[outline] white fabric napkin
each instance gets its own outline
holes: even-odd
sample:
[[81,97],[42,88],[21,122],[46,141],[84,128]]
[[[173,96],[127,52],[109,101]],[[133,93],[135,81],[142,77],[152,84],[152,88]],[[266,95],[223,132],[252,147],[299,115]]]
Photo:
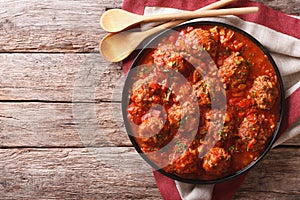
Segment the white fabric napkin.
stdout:
[[[269,50],[278,67],[283,79],[286,99],[288,97],[296,90],[300,87],[300,40],[285,34],[273,30],[264,26],[243,20],[235,16],[227,16],[223,17],[205,18],[188,21],[216,21],[226,23],[242,29],[254,37]],[[178,190],[180,195],[183,200],[207,200],[211,199],[214,185],[194,185],[175,181]],[[286,130],[276,142],[273,147],[278,145],[299,134],[300,134],[300,118],[298,118],[294,124]],[[178,9],[158,7],[146,7],[144,11],[144,15],[149,15],[180,12]]]

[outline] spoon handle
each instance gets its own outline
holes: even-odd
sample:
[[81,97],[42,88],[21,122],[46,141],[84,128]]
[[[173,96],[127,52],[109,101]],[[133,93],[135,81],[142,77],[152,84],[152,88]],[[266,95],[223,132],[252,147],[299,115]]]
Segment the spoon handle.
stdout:
[[224,7],[233,3],[237,1],[238,0],[221,0],[216,2],[215,2],[208,5],[197,10],[196,11],[206,10],[210,10],[217,9],[223,7]]
[[[180,24],[186,21],[187,20],[175,20],[177,21],[172,21],[161,24],[155,27],[150,27],[152,28],[143,32],[147,32],[148,33],[144,35],[146,36],[144,37],[149,36],[159,31],[175,26]],[[208,10],[218,9],[219,8],[224,7],[231,4],[237,0],[222,0],[215,2],[199,9],[194,11],[184,11],[189,13],[194,12]]]
[[140,22],[150,22],[157,21],[172,20],[176,19],[185,20],[195,18],[206,17],[210,17],[226,15],[235,15],[246,14],[255,13],[259,11],[259,7],[244,7],[240,8],[233,8],[214,10],[210,10],[190,12],[182,12],[174,14],[165,14],[149,16],[144,16],[141,20]]
[[[151,26],[147,27],[144,32],[149,31],[149,34],[153,34],[159,31],[170,27],[175,26],[182,23],[186,21],[187,20],[175,20],[177,21],[166,22],[166,21],[162,23],[160,22],[152,22]],[[211,10],[221,8],[231,4],[237,1],[238,0],[222,0],[215,2],[205,6],[197,10],[191,11],[183,11],[186,12],[194,12],[206,10]]]

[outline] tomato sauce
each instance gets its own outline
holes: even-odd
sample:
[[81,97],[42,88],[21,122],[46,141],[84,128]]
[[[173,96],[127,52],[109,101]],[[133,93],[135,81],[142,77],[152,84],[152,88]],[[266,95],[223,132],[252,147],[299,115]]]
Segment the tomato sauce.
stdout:
[[246,36],[238,32],[222,26],[206,25],[199,26],[189,26],[165,36],[159,40],[154,48],[148,50],[131,71],[131,86],[129,90],[129,101],[127,112],[132,134],[140,149],[154,165],[168,173],[184,178],[192,179],[211,180],[224,177],[243,169],[258,158],[266,148],[276,129],[279,120],[280,96],[280,86],[276,72],[268,58],[260,48]]

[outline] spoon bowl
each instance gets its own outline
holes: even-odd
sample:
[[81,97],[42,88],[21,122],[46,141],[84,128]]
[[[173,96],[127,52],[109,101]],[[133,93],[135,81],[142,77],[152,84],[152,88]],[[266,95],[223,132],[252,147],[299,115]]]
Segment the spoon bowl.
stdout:
[[[143,20],[143,16],[137,14],[131,13],[127,11],[120,9],[110,9],[103,14],[100,20],[100,23],[104,30],[106,30],[109,32],[118,32],[121,30],[123,30],[132,26]],[[130,22],[130,24],[129,24],[125,22]]]
[[141,42],[151,35],[159,31],[165,30],[165,29],[170,27],[175,26],[181,22],[183,21],[172,21],[153,28],[146,31],[133,31],[129,30],[118,33],[110,33],[103,38],[100,43],[100,47],[99,48],[100,52],[105,59],[111,62],[117,62],[121,61],[130,55],[136,48]]
[[[141,40],[146,39],[144,38],[148,36],[145,34],[140,34],[144,32],[129,32],[125,31],[118,34],[117,35],[110,33],[103,38],[100,44],[100,52],[104,58],[105,59],[112,62],[117,62],[121,61],[130,55],[135,48],[139,45],[140,41]],[[136,38],[140,38],[137,41]]]

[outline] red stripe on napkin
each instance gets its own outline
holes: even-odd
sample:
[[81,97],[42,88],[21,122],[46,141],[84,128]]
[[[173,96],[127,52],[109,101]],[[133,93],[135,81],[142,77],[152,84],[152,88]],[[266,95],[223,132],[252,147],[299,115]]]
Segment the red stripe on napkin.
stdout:
[[212,200],[228,200],[232,199],[234,195],[238,189],[242,184],[246,177],[248,173],[247,171],[246,173],[234,179],[224,182],[216,184],[213,191]]
[[285,118],[282,125],[281,133],[294,123],[300,116],[300,88],[299,88],[291,94],[286,100],[286,102],[285,107],[286,105],[285,112]]
[[181,200],[181,198],[179,194],[176,186],[174,180],[167,177],[154,170],[153,169],[153,173],[158,187],[161,194],[164,198],[166,200]]
[[[260,8],[259,14],[243,15],[238,16],[246,21],[253,22],[270,28],[277,31],[294,37],[300,39],[300,34],[296,31],[300,29],[300,24],[299,20],[278,11],[276,11],[258,3],[245,0],[241,0],[230,6],[231,7],[252,6],[256,6]],[[123,5],[123,9],[138,14],[143,14],[145,6],[168,7],[186,10],[195,10],[214,2],[217,0],[190,1],[192,0],[175,0],[171,1],[159,0],[141,0],[137,1],[131,0],[124,0]],[[247,173],[243,175],[231,180],[221,183],[215,185],[213,192],[212,200],[228,200],[232,198],[243,182],[246,177]],[[174,181],[154,170],[153,172],[156,182],[161,194],[165,200],[179,200],[181,199]],[[291,95],[291,96],[286,99],[286,113],[283,126],[281,130],[281,133],[288,127],[293,124],[296,119],[300,116],[300,88]],[[135,52],[124,61],[123,62],[123,69],[125,74],[127,73],[137,53]]]
[[[240,0],[228,7],[237,7],[252,6],[256,6],[260,8],[259,14],[243,15],[239,15],[239,17],[247,21],[254,22],[263,25],[272,29],[294,37],[300,39],[299,29],[300,23],[298,19],[289,16],[281,12],[274,10],[259,3],[245,0]],[[143,14],[144,10],[146,6],[159,7],[167,7],[180,9],[187,10],[195,10],[217,1],[218,0],[205,0],[201,1],[193,0],[195,1],[185,0],[174,0],[170,1],[160,0],[141,0],[137,1],[129,0],[124,0],[123,9],[138,14]]]
[[289,16],[281,12],[274,10],[256,2],[246,1],[239,1],[231,6],[234,6],[232,7],[251,6],[255,6],[259,7],[260,10],[258,14],[243,15],[239,16],[241,18],[246,21],[253,22],[270,28],[274,30],[294,37],[300,39],[300,35],[298,29],[295,27],[300,27],[300,23],[298,19]]
[[[300,20],[289,16],[281,12],[274,10],[263,5],[259,3],[245,0],[240,0],[229,7],[231,7],[257,6],[260,10],[258,14],[244,15],[239,16],[241,19],[259,24],[280,32],[294,37],[300,39],[300,35],[298,30],[300,29]],[[205,6],[214,2],[217,0],[205,0],[201,1],[193,0],[195,1],[185,0],[175,0],[171,1],[159,0],[141,0],[137,1],[131,0],[124,0],[122,9],[138,14],[143,14],[144,10],[146,6],[167,7],[180,9],[187,10],[195,10]],[[123,69],[125,74],[127,73],[136,55],[136,53],[126,59],[123,63]]]

